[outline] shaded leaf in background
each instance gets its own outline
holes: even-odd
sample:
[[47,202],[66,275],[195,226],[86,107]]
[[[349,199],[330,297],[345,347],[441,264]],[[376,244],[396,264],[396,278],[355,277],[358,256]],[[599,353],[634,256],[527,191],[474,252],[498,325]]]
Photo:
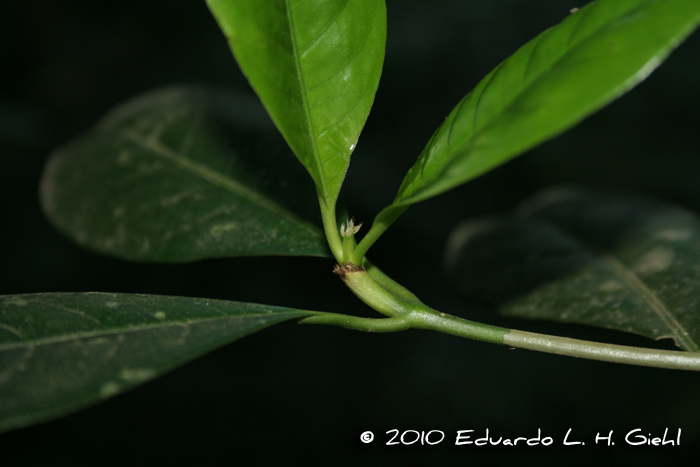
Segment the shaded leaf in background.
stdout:
[[59,293],[0,296],[0,432],[56,417],[113,396],[155,377],[209,351],[276,323],[308,315],[308,312],[284,308],[218,300],[164,296],[96,293]]
[[392,205],[380,214],[380,219],[390,219],[406,206],[449,190],[478,176],[571,127],[645,79],[700,22],[700,3],[696,0],[598,0],[573,13],[558,25],[545,31],[529,42],[493,70],[457,105],[432,137],[414,165],[407,174]]
[[334,208],[353,151],[372,105],[382,69],[386,38],[386,8],[384,0],[326,0],[262,2],[258,0],[206,0],[227,39],[238,63],[292,149],[316,182],[317,189],[328,209]]
[[217,257],[268,255],[301,255],[324,256],[329,254],[322,232],[314,189],[255,98],[224,91],[201,88],[175,87],[147,94],[118,107],[88,133],[56,151],[49,160],[41,184],[41,203],[48,217],[59,230],[86,248],[125,259],[143,261],[178,262]]
[[689,351],[700,351],[700,219],[685,210],[642,196],[600,193],[571,188],[548,190],[523,204],[520,217],[483,219],[465,222],[452,233],[446,253],[446,268],[449,279],[465,297],[495,308],[502,314],[516,317],[586,324],[635,333],[655,339],[673,338],[678,346]]

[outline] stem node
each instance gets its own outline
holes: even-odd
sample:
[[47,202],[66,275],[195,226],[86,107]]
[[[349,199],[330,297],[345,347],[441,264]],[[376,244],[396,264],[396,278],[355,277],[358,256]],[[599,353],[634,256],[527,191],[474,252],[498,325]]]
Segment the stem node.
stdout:
[[341,264],[336,264],[332,272],[339,275],[342,280],[346,281],[348,274],[360,272],[365,272],[365,268],[362,266],[358,266],[348,261]]

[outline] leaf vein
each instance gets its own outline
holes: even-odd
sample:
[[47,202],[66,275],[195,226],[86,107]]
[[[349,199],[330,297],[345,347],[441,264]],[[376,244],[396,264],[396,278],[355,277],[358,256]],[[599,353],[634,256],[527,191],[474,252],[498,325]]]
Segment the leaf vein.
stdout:
[[285,219],[300,226],[314,235],[318,236],[316,228],[285,209],[268,198],[252,190],[233,179],[220,174],[204,165],[182,156],[163,145],[159,141],[145,140],[139,137],[139,135],[129,130],[122,130],[121,135],[127,139],[142,146],[157,155],[174,163],[184,169],[215,185],[223,188],[240,196],[248,201],[276,214]]
[[335,22],[345,9],[349,3],[349,0],[346,0],[344,4],[333,17],[328,23],[326,27],[305,47],[303,51],[301,51],[302,58],[316,42],[317,43],[320,38],[325,35],[328,30]]
[[15,328],[11,326],[6,324],[0,323],[0,328],[4,329],[11,333],[21,338],[24,338],[23,334],[18,330]]
[[372,21],[366,29],[367,32],[364,37],[361,46],[357,50],[355,54],[351,57],[333,73],[329,76],[308,90],[309,93],[321,86],[333,78],[348,67],[349,65],[359,57],[363,50],[371,34],[375,19],[376,15],[372,17]]
[[189,320],[185,322],[172,322],[155,324],[141,325],[138,327],[114,328],[106,330],[99,330],[78,332],[37,339],[32,341],[16,342],[4,344],[0,344],[0,352],[19,348],[34,347],[72,341],[74,340],[133,333],[177,326],[187,326],[230,319],[240,319],[266,317],[274,316],[282,318],[287,317],[290,319],[299,315],[312,314],[315,312],[309,312],[301,311],[297,312],[280,313],[273,315],[267,313],[236,315],[229,315],[221,317],[213,317],[195,320]]
[[[293,16],[293,10],[290,6],[290,0],[285,0],[285,5],[288,12],[287,18],[288,22],[293,50],[294,62],[297,77],[301,89],[302,107],[305,117],[307,126],[310,133],[310,144],[314,157],[312,159],[316,168],[324,197],[328,196],[328,189],[326,180],[319,159],[320,152],[313,124],[313,120],[310,112],[308,100],[308,94],[305,83],[304,77],[302,72],[300,58],[297,47],[298,47],[296,33]],[[327,202],[331,200],[326,199]]]
[[[537,42],[533,44],[533,47],[531,48],[529,56],[526,61],[526,66],[522,78],[523,87],[527,87],[528,79],[529,74],[530,76],[533,60],[533,56],[538,50],[541,47],[542,43],[549,35],[555,29],[549,28],[537,37]],[[549,66],[548,70],[552,68]]]
[[637,275],[618,260],[609,254],[601,253],[599,256],[605,264],[609,267],[632,288],[639,293],[649,306],[657,315],[673,334],[674,338],[680,346],[696,353],[700,348],[693,340],[685,329],[653,291],[649,289],[646,285]]
[[61,304],[54,304],[53,307],[60,309],[71,314],[77,315],[84,319],[95,322],[99,325],[103,324],[99,320],[91,316],[90,316],[83,312],[66,306]]

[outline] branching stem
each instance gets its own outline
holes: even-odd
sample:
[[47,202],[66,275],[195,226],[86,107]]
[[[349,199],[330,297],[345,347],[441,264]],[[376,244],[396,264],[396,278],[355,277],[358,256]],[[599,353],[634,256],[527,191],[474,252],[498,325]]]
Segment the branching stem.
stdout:
[[[306,324],[328,324],[368,332],[394,332],[410,329],[427,329],[481,341],[544,352],[595,360],[661,368],[700,371],[700,352],[671,351],[615,345],[513,330],[474,322],[436,311],[423,304],[412,294],[372,266],[374,274],[369,274],[364,268],[348,262],[336,267],[336,272],[356,295],[371,307],[389,317],[384,319],[364,318],[326,313],[310,316],[299,321]],[[379,283],[388,284],[386,288]]]
[[393,223],[409,206],[405,206],[403,207],[399,207],[387,208],[376,217],[370,229],[355,248],[350,261],[355,264],[362,264],[364,257],[369,249]]

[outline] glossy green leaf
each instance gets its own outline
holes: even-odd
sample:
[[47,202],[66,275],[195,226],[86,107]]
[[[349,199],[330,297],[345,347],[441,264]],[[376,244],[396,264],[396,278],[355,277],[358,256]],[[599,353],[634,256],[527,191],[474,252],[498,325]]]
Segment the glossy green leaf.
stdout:
[[685,210],[651,199],[639,196],[597,193],[571,188],[548,191],[525,203],[518,218],[494,218],[466,222],[453,232],[446,253],[447,275],[460,292],[473,301],[493,307],[503,314],[516,317],[586,324],[630,332],[656,339],[673,338],[679,347],[691,351],[700,351],[700,219]]
[[320,219],[313,185],[297,163],[258,102],[253,98],[218,90],[176,87],[147,94],[117,108],[91,131],[56,151],[49,160],[41,184],[41,203],[48,217],[59,230],[88,249],[126,259],[144,261],[177,262],[217,257],[265,255],[329,255],[328,249],[320,227]]
[[261,305],[195,298],[143,295],[92,293],[59,293],[0,296],[0,432],[57,417],[111,397],[153,378],[209,351],[276,323],[305,316],[310,313],[297,310]]
[[383,0],[207,0],[208,5],[227,38],[238,63],[292,149],[313,178],[327,208],[333,208],[359,136],[370,110],[381,74],[386,38],[386,8]]
[[413,167],[409,171],[390,210],[434,196],[472,179],[571,127],[645,79],[700,22],[700,3],[696,0],[598,0],[571,14],[558,25],[545,31],[522,47],[488,74],[454,109],[435,133]]

